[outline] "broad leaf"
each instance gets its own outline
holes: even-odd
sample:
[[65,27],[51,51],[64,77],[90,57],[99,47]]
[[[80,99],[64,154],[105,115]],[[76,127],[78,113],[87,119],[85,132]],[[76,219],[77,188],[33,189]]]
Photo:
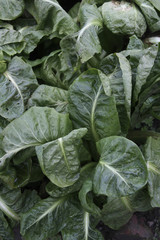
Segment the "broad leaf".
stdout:
[[100,208],[97,206],[96,205],[93,201],[93,194],[92,189],[93,191],[93,185],[91,177],[90,179],[85,180],[82,187],[79,192],[79,198],[82,206],[85,210],[86,211],[89,213],[90,213],[95,216],[98,217],[100,216]]
[[34,106],[39,106],[44,107],[46,106],[55,108],[57,112],[64,113],[68,112],[68,93],[67,91],[60,88],[48,86],[46,85],[40,85],[35,91],[30,98],[28,103],[29,107]]
[[64,137],[59,138],[56,140],[37,147],[36,148],[37,157],[38,157],[41,168],[44,174],[49,178],[51,182],[60,187],[66,187],[72,185],[78,180],[79,176],[80,164],[80,160],[78,154],[78,149],[81,143],[80,141],[82,137],[86,134],[87,130],[86,128],[82,129],[74,130],[66,136]]
[[26,43],[24,41],[23,36],[20,32],[13,30],[4,29],[0,29],[0,50],[2,50],[7,54],[10,56],[12,56],[16,54],[21,53],[25,47]]
[[60,137],[67,135],[72,129],[71,122],[67,114],[61,114],[57,112],[54,109],[46,107],[40,108],[42,107],[32,107],[27,111],[19,118],[13,121],[5,128],[3,132],[4,136],[2,144],[6,153],[3,157],[0,158],[0,164],[2,168],[6,163],[6,159],[13,156],[13,155],[22,150],[30,147],[34,147],[38,145],[41,145],[47,142],[52,141]]
[[46,185],[46,190],[49,195],[55,198],[58,198],[66,196],[71,193],[73,193],[79,191],[83,183],[92,173],[96,164],[97,163],[92,162],[88,164],[87,164],[80,169],[80,176],[78,180],[72,185],[68,187],[62,188],[61,188],[50,182]]
[[156,10],[152,4],[152,1],[150,4],[150,1],[144,0],[134,0],[134,2],[138,5],[142,12],[145,17],[147,23],[150,31],[153,32],[159,31],[160,29],[160,17],[156,11]]
[[101,218],[103,222],[111,228],[116,230],[127,223],[131,217],[134,212],[137,211],[143,212],[147,211],[151,209],[150,203],[150,199],[147,192],[145,191],[139,191],[133,195],[130,195],[125,197],[117,198],[109,197],[107,202],[103,207],[102,212],[102,216]]
[[148,173],[149,171],[148,180],[148,187],[149,193],[151,197],[151,203],[152,207],[160,207],[160,163],[159,159],[160,153],[160,138],[155,139],[151,137],[150,136],[147,140],[145,147],[145,156],[147,163]]
[[121,53],[115,53],[117,54],[112,54],[108,56],[101,61],[100,68],[106,75],[106,78],[102,79],[102,81],[104,88],[105,92],[107,91],[110,86],[110,88],[112,93],[115,98],[116,102],[117,109],[119,116],[121,127],[123,133],[127,133],[128,129],[130,125],[131,103],[132,86],[131,69],[129,62]]
[[21,233],[25,240],[30,240],[32,236],[33,239],[45,240],[52,236],[57,234],[63,228],[66,226],[66,222],[68,218],[72,218],[75,214],[76,209],[74,205],[70,202],[69,202],[67,198],[54,199],[50,197],[51,198],[44,199],[37,203],[28,211],[21,216]]
[[0,210],[9,218],[14,220],[19,221],[20,219],[18,215],[15,210],[17,201],[18,201],[21,195],[20,190],[18,189],[14,190],[10,190],[7,188],[1,185],[0,186]]
[[66,227],[62,230],[62,234],[63,240],[94,240],[92,239],[104,240],[104,239],[101,233],[97,230],[96,230],[94,225],[95,223],[93,218],[92,220],[92,216],[89,213],[85,211],[79,206],[80,207],[76,209],[75,214],[72,218],[68,218]]
[[5,240],[14,240],[14,235],[12,230],[8,222],[7,221],[7,220],[4,216],[2,212],[0,210],[0,239]]
[[117,2],[110,1],[108,2],[103,4],[102,9],[102,15],[104,20],[104,24],[106,25],[109,30],[116,34],[131,35],[135,34],[139,37],[143,37],[142,36],[145,32],[147,27],[146,24],[145,19],[141,12],[139,10],[133,3],[129,3],[125,1]]
[[61,38],[65,36],[73,33],[77,31],[78,29],[78,27],[70,16],[59,4],[56,0],[35,0],[34,3],[37,14],[38,20],[38,29],[44,30],[42,29],[44,29],[50,33],[53,33],[56,37],[60,37]]
[[32,69],[29,64],[25,63],[22,59],[18,57],[14,57],[9,64],[7,70],[2,74],[0,74],[0,115],[5,118],[11,120],[18,117],[24,112],[26,108],[26,104],[29,98],[32,93],[38,86],[38,84]]
[[138,190],[142,188],[146,184],[148,175],[147,170],[146,164],[143,156],[140,150],[136,144],[129,140],[125,138],[121,137],[109,137],[101,140],[97,143],[97,147],[99,152],[101,156],[98,164],[96,168],[93,180],[94,188],[94,192],[97,194],[103,194],[109,196],[124,196],[135,193]]
[[101,80],[108,82],[107,80],[102,72],[96,69],[90,69],[82,74],[79,78],[77,78],[71,86],[69,90],[69,112],[73,123],[76,128],[85,127],[88,129],[88,134],[87,132],[86,138],[93,141],[97,141],[102,138],[107,136],[116,135],[120,134],[120,128],[117,110],[116,108],[115,101],[113,96],[111,96],[109,88],[106,95]]
[[138,96],[141,91],[141,90],[143,86],[146,82],[148,77],[151,72],[153,66],[156,58],[157,56],[158,51],[158,47],[156,46],[152,46],[152,47],[147,49],[146,53],[142,56],[139,62],[137,69],[136,81],[133,94],[134,100],[135,103],[138,99]]
[[76,45],[77,50],[82,62],[83,63],[92,58],[95,53],[100,53],[101,51],[101,46],[98,37],[98,33],[99,31],[102,27],[102,18],[100,13],[97,7],[94,5],[84,4],[80,9],[80,16],[79,16],[82,27],[78,34]]
[[1,11],[0,12],[0,19],[3,20],[12,20],[18,17],[23,13],[24,7],[24,1],[22,0],[8,0],[10,1],[6,0],[7,1],[0,0]]
[[159,0],[149,0],[149,1],[156,9],[160,11],[160,4]]
[[44,36],[45,35],[43,31],[39,30],[36,30],[37,26],[29,26],[25,27],[19,30],[19,31],[22,35],[24,38],[24,40],[26,43],[25,47],[23,51],[26,54],[30,54],[37,46],[39,42]]

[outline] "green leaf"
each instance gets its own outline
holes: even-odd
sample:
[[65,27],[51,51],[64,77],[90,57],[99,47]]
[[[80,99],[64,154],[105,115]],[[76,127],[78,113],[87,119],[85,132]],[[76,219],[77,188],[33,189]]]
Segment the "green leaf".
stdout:
[[120,128],[117,110],[115,104],[114,97],[110,95],[110,91],[108,89],[108,94],[106,95],[103,89],[102,80],[107,82],[107,80],[102,72],[96,69],[90,69],[82,74],[79,78],[78,77],[70,87],[69,92],[69,113],[75,128],[85,127],[88,129],[88,133],[86,134],[86,138],[93,141],[97,141],[102,138],[107,136],[116,135],[120,134]]
[[26,54],[30,54],[37,46],[39,42],[44,36],[45,35],[43,31],[39,30],[36,30],[37,26],[25,26],[25,27],[19,30],[19,31],[22,35],[23,36],[26,43],[25,47],[23,51]]
[[102,82],[104,87],[105,93],[108,88],[108,86],[109,86],[114,97],[115,97],[117,110],[118,111],[121,127],[123,133],[127,133],[128,129],[130,126],[131,103],[132,86],[131,69],[129,62],[126,57],[125,57],[120,53],[115,53],[117,54],[112,54],[108,56],[101,61],[100,68],[106,75],[106,77]]
[[159,31],[160,29],[160,18],[153,5],[151,4],[153,1],[150,3],[150,0],[149,1],[145,0],[134,0],[134,2],[138,5],[142,12],[145,17],[147,23],[150,31],[153,32]]
[[150,210],[151,208],[150,203],[150,199],[147,192],[143,190],[144,191],[139,191],[133,195],[125,196],[126,197],[117,198],[109,197],[107,202],[103,207],[101,215],[102,214],[101,220],[107,225],[111,228],[115,230],[119,229],[121,227],[127,223],[132,216],[132,214],[136,211],[144,212]]
[[12,56],[16,54],[21,53],[25,47],[26,43],[24,41],[23,37],[21,33],[17,31],[8,29],[0,29],[0,50],[1,50],[10,56]]
[[21,233],[25,240],[30,240],[32,236],[33,239],[45,240],[52,236],[57,234],[63,228],[66,226],[66,222],[69,216],[70,216],[71,219],[75,214],[75,206],[65,198],[56,199],[56,200],[50,197],[46,199],[42,200],[37,203],[28,211],[21,216]]
[[96,205],[93,201],[93,195],[92,191],[93,187],[92,179],[88,179],[83,183],[82,187],[79,192],[79,197],[81,204],[85,211],[86,211],[97,217],[98,216],[99,218],[100,214],[100,208],[97,206]]
[[143,50],[144,49],[144,45],[142,41],[135,35],[134,35],[129,38],[129,42],[127,46],[127,50],[133,50],[138,49]]
[[28,102],[29,107],[34,106],[39,106],[44,107],[46,106],[55,108],[55,110],[61,113],[65,113],[68,112],[68,92],[65,90],[55,87],[53,87],[45,85],[40,85],[35,91],[32,95]]
[[93,180],[93,189],[96,194],[103,194],[109,196],[115,197],[120,196],[125,196],[134,193],[140,189],[146,184],[148,175],[146,164],[143,156],[140,150],[136,144],[129,140],[125,138],[121,137],[115,137],[111,137],[105,138],[101,140],[97,143],[97,147],[99,152],[101,156],[98,164],[96,168]]
[[13,232],[7,220],[4,216],[2,212],[0,210],[0,239],[5,240],[14,240],[14,237]]
[[147,163],[148,173],[149,171],[148,180],[148,190],[151,197],[151,203],[152,207],[159,207],[160,205],[160,164],[159,160],[160,152],[160,138],[157,138],[149,137],[146,142],[144,152]]
[[12,20],[18,17],[23,13],[24,7],[24,1],[22,0],[12,0],[6,1],[0,0],[1,11],[0,12],[0,19],[3,20]]
[[149,1],[156,9],[160,11],[160,4],[159,0],[149,0]]
[[149,48],[148,48],[144,55],[141,58],[138,65],[137,70],[136,81],[133,94],[134,101],[135,103],[138,99],[138,96],[141,91],[142,88],[145,83],[146,83],[147,79],[151,72],[152,68],[154,65],[155,60],[157,56],[158,51],[158,47],[157,46],[153,46]]
[[0,74],[0,115],[5,118],[9,120],[11,120],[20,116],[25,110],[27,101],[34,90],[37,88],[38,84],[32,69],[29,64],[25,63],[22,59],[18,57],[14,57],[11,61],[8,66],[8,69],[2,74]]
[[78,2],[69,10],[68,14],[75,20],[76,23],[78,19],[78,14],[80,6],[80,2]]
[[111,2],[104,3],[102,7],[102,15],[104,20],[104,24],[106,25],[109,30],[116,34],[121,34],[130,36],[135,34],[139,37],[143,37],[142,36],[145,32],[147,27],[146,24],[145,19],[139,10],[133,3],[129,3],[125,1],[118,2],[114,2],[110,1]]
[[98,38],[98,34],[100,30],[102,27],[102,18],[100,13],[98,9],[95,5],[84,4],[80,9],[80,14],[79,16],[81,25],[83,26],[79,32],[78,33],[77,41],[76,43],[76,47],[82,63],[86,62],[87,61],[91,58],[92,58],[95,53],[100,53],[101,51],[101,46]]
[[96,165],[96,163],[92,162],[83,166],[80,170],[80,176],[78,180],[72,185],[64,188],[61,188],[50,182],[46,185],[46,192],[51,196],[55,198],[58,198],[66,196],[71,193],[73,193],[79,191],[83,183],[92,173],[93,170]]
[[66,136],[64,137],[59,138],[56,140],[37,147],[36,148],[37,157],[38,157],[41,168],[44,174],[45,175],[49,178],[51,182],[60,187],[66,187],[72,185],[78,180],[79,176],[80,165],[80,161],[79,157],[77,153],[78,152],[78,148],[80,144],[78,144],[81,138],[86,134],[87,130],[88,129],[82,129],[74,130]]
[[35,0],[34,3],[37,14],[38,20],[38,29],[42,30],[44,29],[50,33],[53,33],[56,37],[60,37],[61,38],[65,36],[73,33],[77,31],[78,29],[78,27],[70,16],[59,4],[56,0]]
[[98,230],[96,230],[94,225],[95,223],[90,214],[82,209],[81,207],[80,207],[76,209],[75,214],[72,218],[68,218],[66,227],[62,230],[62,234],[63,240],[94,240],[92,239],[104,240],[103,236],[102,235]]
[[0,192],[0,210],[9,218],[14,220],[19,221],[20,219],[15,210],[16,204],[20,197],[21,193],[19,189],[13,190],[8,189],[8,188],[1,185]]
[[[70,84],[72,73],[68,75],[64,75],[65,72],[67,67],[68,67],[68,64],[64,61],[63,56],[60,50],[57,50],[53,52],[48,56],[46,57],[41,65],[35,70],[38,71],[38,78],[41,78],[43,82],[53,86],[65,89],[67,89]],[[62,63],[64,63],[63,69],[62,67]]]
[[67,135],[72,129],[72,125],[67,114],[60,114],[55,110],[51,108],[45,107],[32,107],[27,111],[19,118],[13,121],[4,129],[3,134],[4,136],[2,144],[6,153],[4,156],[0,158],[0,167],[3,167],[6,163],[6,159],[11,157],[18,152],[25,149],[30,147],[34,147],[38,145],[41,145],[47,142],[52,141],[60,137]]
[[1,134],[3,129],[7,126],[9,122],[5,119],[0,116],[0,134]]

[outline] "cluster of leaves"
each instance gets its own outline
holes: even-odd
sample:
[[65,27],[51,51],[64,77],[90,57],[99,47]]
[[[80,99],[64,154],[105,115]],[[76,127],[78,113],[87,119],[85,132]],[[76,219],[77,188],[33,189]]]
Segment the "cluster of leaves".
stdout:
[[157,33],[160,29],[160,0],[107,1],[103,0],[84,0],[75,4],[68,13],[64,10],[56,0],[15,0],[5,1],[0,0],[0,145],[0,240],[14,240],[13,228],[20,224],[20,232],[24,240],[50,240],[55,239],[72,240],[100,240],[104,238],[96,228],[97,222],[102,221],[112,229],[118,229],[129,220],[135,211],[146,211],[154,207],[160,207],[160,135],[152,123],[160,120],[160,48]]

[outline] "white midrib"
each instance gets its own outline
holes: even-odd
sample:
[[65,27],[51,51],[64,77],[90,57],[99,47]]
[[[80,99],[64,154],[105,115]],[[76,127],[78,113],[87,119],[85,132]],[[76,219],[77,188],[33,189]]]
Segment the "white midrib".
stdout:
[[15,219],[13,220],[19,221],[20,219],[18,215],[9,207],[8,207],[2,199],[0,196],[0,208],[2,211],[3,212],[10,218]]
[[90,213],[86,212],[84,214],[84,226],[85,236],[85,240],[88,240],[89,232],[89,214]]
[[99,88],[97,93],[93,102],[91,113],[91,128],[94,139],[97,141],[99,140],[99,138],[95,128],[95,123],[94,118],[97,102],[101,91],[102,85],[102,83]]
[[118,172],[119,171],[115,171],[117,170],[111,166],[110,166],[106,163],[102,161],[100,161],[100,164],[105,165],[105,167],[106,167],[110,170],[116,175],[129,187],[128,183],[126,181]]
[[57,3],[50,0],[42,0],[43,2],[47,2],[53,5],[58,8],[59,8],[64,11],[62,7]]
[[88,28],[93,25],[98,26],[102,25],[100,24],[101,23],[95,20],[93,20],[91,21],[90,21],[80,30],[78,35],[77,42],[79,41],[81,37]]
[[128,199],[126,198],[128,197],[121,197],[122,202],[123,202],[127,209],[131,212],[133,212],[132,208],[131,207]]
[[4,161],[5,163],[6,158],[13,155],[14,154],[18,153],[18,152],[27,148],[30,147],[41,145],[42,143],[41,144],[35,143],[31,144],[29,144],[19,148],[17,148],[11,151],[9,151],[4,155],[1,157],[0,158],[0,166],[3,166]]
[[24,105],[24,101],[23,96],[20,89],[19,88],[17,84],[11,75],[6,71],[5,73],[4,71],[4,76],[11,81],[14,86],[17,90],[22,100],[23,105]]
[[59,138],[58,141],[63,155],[64,159],[64,160],[69,171],[70,171],[70,170],[67,158],[65,152],[63,144],[63,142],[62,138]]
[[49,208],[41,215],[33,222],[25,229],[27,230],[28,229],[35,224],[45,217],[47,215],[52,212],[53,212],[54,208],[55,210],[57,206],[61,204],[64,200],[65,199],[61,199],[56,202]]
[[141,6],[146,8],[150,8],[152,10],[154,9],[152,7],[147,5],[144,3],[142,3]]
[[148,171],[154,172],[155,173],[159,175],[160,175],[160,170],[157,169],[152,163],[148,161],[147,164]]

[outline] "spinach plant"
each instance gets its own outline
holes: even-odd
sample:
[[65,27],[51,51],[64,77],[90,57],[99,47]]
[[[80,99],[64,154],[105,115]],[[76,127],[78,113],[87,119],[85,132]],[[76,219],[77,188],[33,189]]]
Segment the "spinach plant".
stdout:
[[55,0],[16,0],[4,1],[0,0],[1,9],[0,14],[0,240],[14,240],[14,228],[20,225],[20,234],[24,240],[51,240],[56,239],[71,240],[100,240],[104,238],[96,227],[99,221],[116,230],[128,222],[135,211],[143,212],[160,206],[160,103],[160,49],[158,33],[160,29],[160,2],[156,0],[139,0],[127,1],[83,0],[75,4],[68,12],[63,9],[63,1],[59,2]]

